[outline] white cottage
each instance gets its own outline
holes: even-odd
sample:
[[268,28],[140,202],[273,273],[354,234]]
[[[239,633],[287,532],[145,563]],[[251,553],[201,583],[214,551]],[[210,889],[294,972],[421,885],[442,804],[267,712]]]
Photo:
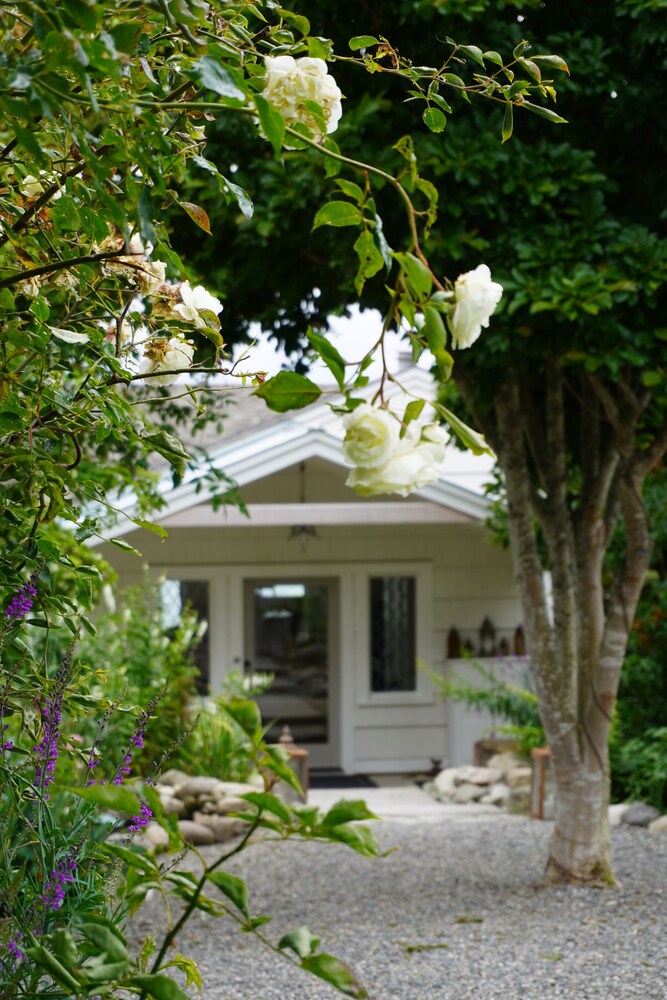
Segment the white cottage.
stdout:
[[[140,580],[144,562],[165,579],[164,594],[176,607],[188,599],[210,624],[199,654],[200,668],[214,693],[230,670],[273,672],[276,681],[260,702],[265,719],[289,724],[296,742],[310,749],[312,767],[338,768],[347,773],[411,772],[429,768],[434,760],[454,765],[472,761],[473,745],[492,720],[437,698],[421,662],[437,672],[472,675],[469,662],[460,658],[463,648],[488,654],[479,662],[496,671],[521,673],[525,660],[512,656],[521,616],[509,554],[490,542],[483,524],[488,505],[480,490],[492,463],[450,447],[438,482],[409,497],[360,498],[345,486],[347,470],[341,449],[342,423],[325,403],[282,415],[272,413],[252,396],[241,403],[230,431],[208,449],[212,462],[237,482],[250,516],[234,508],[214,509],[198,470],[174,489],[168,476],[162,485],[166,506],[157,519],[169,534],[165,542],[125,521],[108,534],[122,534],[142,552],[142,560],[105,542],[103,552],[119,573],[122,586]],[[434,388],[429,374],[414,368],[402,374],[402,383],[417,396],[429,396]]]

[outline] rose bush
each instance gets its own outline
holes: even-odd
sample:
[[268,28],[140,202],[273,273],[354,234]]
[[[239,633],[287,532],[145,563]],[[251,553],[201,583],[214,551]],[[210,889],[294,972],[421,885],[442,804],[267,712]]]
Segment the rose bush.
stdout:
[[482,328],[487,328],[491,317],[502,297],[503,289],[500,284],[492,280],[489,267],[483,263],[476,268],[459,276],[454,285],[455,302],[454,307],[448,314],[447,320],[455,347],[462,349],[470,347],[480,336]]

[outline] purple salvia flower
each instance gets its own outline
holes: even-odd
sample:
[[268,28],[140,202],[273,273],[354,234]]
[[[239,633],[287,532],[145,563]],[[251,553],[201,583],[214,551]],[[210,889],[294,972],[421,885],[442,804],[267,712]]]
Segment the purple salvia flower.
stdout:
[[42,717],[44,725],[44,734],[42,740],[34,747],[37,758],[35,765],[35,777],[34,786],[44,791],[54,780],[55,769],[58,753],[58,741],[62,712],[62,704],[65,691],[70,678],[72,649],[65,656],[54,679],[53,686],[42,711]]
[[45,908],[55,911],[60,910],[66,894],[66,884],[74,882],[74,873],[77,868],[77,864],[72,855],[68,854],[62,861],[57,864],[55,869],[51,872],[51,876],[42,894],[39,898]]
[[37,595],[37,591],[32,581],[36,578],[32,576],[30,581],[22,586],[10,602],[4,613],[5,617],[11,620],[16,620],[24,618],[31,610],[34,600]]
[[7,945],[7,949],[16,961],[21,961],[24,956],[22,952],[15,941],[12,938]]
[[147,825],[154,815],[146,803],[142,803],[141,806],[140,814],[131,817],[131,821],[127,831],[132,834],[137,833]]
[[163,697],[164,691],[162,691],[150,700],[145,710],[142,711],[134,731],[129,740],[128,747],[124,752],[122,761],[119,765],[112,780],[113,784],[122,785],[125,779],[130,775],[133,750],[144,749],[144,736],[147,725],[160,699]]

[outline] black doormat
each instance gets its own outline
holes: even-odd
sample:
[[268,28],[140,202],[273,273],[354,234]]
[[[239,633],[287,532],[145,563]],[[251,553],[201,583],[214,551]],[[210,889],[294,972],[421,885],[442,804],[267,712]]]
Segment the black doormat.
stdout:
[[374,781],[367,775],[362,774],[358,775],[352,775],[334,772],[322,771],[311,771],[309,784],[310,788],[317,789],[334,789],[367,788],[378,787]]

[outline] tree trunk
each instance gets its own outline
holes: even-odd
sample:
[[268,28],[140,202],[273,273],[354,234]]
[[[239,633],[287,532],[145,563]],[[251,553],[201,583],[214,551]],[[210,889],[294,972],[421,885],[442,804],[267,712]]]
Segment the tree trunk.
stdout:
[[558,760],[558,754],[553,761],[556,786],[555,828],[545,878],[546,885],[564,885],[571,884],[594,887],[615,886],[611,863],[611,846],[608,817],[609,775],[605,751],[605,767],[601,770],[598,756],[589,751],[574,767],[570,761]]

